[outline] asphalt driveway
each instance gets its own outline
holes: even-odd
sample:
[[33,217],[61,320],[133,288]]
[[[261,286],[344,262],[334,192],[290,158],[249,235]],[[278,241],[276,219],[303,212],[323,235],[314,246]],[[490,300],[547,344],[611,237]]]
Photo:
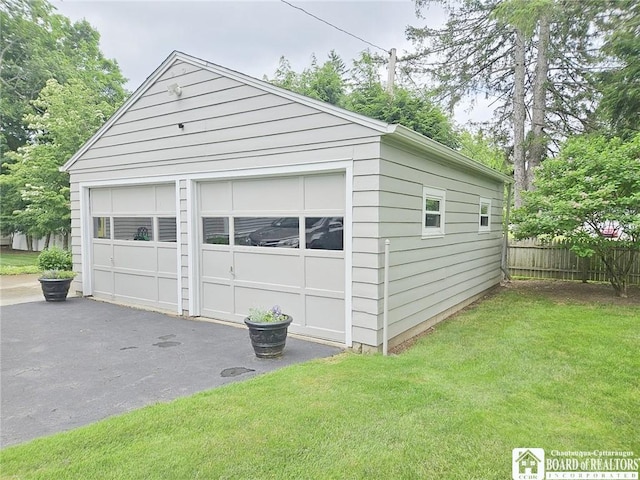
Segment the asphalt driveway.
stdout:
[[1,311],[0,332],[1,339],[0,368],[1,389],[0,446],[4,447],[54,433],[67,430],[154,403],[167,401],[232,382],[249,378],[284,366],[338,353],[339,348],[289,337],[283,358],[274,360],[257,359],[254,355],[246,329],[208,322],[192,320],[80,298],[69,298],[66,302],[50,303],[42,301],[3,306]]

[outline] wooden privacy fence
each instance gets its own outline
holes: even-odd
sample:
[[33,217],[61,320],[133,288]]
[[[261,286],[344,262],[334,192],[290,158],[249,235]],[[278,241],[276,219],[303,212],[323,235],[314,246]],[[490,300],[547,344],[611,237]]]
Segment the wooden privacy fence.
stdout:
[[[605,282],[609,280],[602,260],[596,257],[586,258],[580,258],[567,247],[558,241],[543,244],[537,239],[533,238],[517,241],[509,241],[509,267],[511,276],[520,276],[536,278],[548,278],[568,280],[599,281]],[[631,269],[629,280],[629,284],[640,284],[640,258],[636,256],[634,264]]]

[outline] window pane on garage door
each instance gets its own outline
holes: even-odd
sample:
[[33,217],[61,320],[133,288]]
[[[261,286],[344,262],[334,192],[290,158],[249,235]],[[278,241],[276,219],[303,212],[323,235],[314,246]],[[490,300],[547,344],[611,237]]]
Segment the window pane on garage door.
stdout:
[[114,217],[114,239],[119,240],[138,240],[149,241],[153,240],[153,221],[151,217]]
[[235,241],[236,245],[247,245],[265,247],[298,248],[300,243],[299,234],[299,217],[293,217],[270,218],[266,217],[238,217],[234,218],[235,230]]
[[308,217],[305,219],[306,233],[306,248],[310,249],[333,250],[343,250],[343,217]]
[[110,230],[110,217],[93,217],[93,238],[106,239],[110,239],[111,235]]
[[158,220],[158,242],[177,242],[177,232],[176,217],[159,217]]
[[203,242],[206,244],[229,245],[229,217],[206,217],[202,219],[203,223]]

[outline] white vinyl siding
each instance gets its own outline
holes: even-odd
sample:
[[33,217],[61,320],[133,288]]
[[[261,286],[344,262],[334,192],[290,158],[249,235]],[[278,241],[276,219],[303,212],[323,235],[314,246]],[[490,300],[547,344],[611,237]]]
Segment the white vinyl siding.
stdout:
[[[370,238],[354,238],[354,342],[379,345],[382,340],[384,239],[390,239],[390,261],[389,334],[392,338],[425,322],[429,324],[500,282],[501,277],[500,264],[502,236],[500,231],[490,231],[478,239],[478,199],[483,198],[492,200],[492,215],[499,215],[502,208],[503,186],[501,182],[480,176],[471,171],[452,167],[443,160],[429,158],[425,155],[391,141],[381,142],[381,160],[369,169],[380,173],[376,180],[367,183],[371,191],[353,197],[357,200],[362,199],[379,223],[366,228],[354,223],[354,237],[359,230]],[[446,235],[431,237],[428,242],[423,240],[424,210],[424,185],[445,192]],[[354,222],[356,218],[355,211],[365,208],[354,204]],[[497,216],[490,222],[500,222]],[[353,171],[358,171],[357,161]]]
[[[307,106],[205,70],[198,70],[192,65],[178,61],[105,132],[76,162],[70,169],[79,182],[113,178],[114,174],[121,178],[145,177],[178,172],[182,174],[202,172],[204,164],[207,171],[220,171],[274,165],[289,165],[352,158],[354,144],[369,142],[376,135],[375,131]],[[167,85],[177,82],[183,90],[179,98],[168,94]]]

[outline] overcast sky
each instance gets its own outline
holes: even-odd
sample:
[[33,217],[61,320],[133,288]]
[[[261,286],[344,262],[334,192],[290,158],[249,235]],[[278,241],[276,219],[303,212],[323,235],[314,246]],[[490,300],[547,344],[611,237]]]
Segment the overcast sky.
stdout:
[[[123,73],[129,80],[127,88],[133,92],[172,51],[176,50],[261,79],[265,75],[272,77],[282,55],[289,60],[294,70],[299,72],[310,64],[311,55],[315,53],[319,61],[324,61],[330,49],[335,49],[349,67],[362,50],[381,51],[331,27],[278,0],[236,1],[209,0],[205,1],[129,1],[57,0],[52,2],[59,12],[74,21],[85,18],[101,35],[101,49],[106,57],[117,60]],[[413,0],[359,1],[316,1],[288,0],[293,4],[386,50],[396,47],[399,56],[413,48],[405,38],[406,25],[438,25],[443,23],[446,17],[440,9],[432,7],[422,12],[426,19],[416,19]],[[469,118],[461,109],[456,114],[457,121],[463,123]]]

